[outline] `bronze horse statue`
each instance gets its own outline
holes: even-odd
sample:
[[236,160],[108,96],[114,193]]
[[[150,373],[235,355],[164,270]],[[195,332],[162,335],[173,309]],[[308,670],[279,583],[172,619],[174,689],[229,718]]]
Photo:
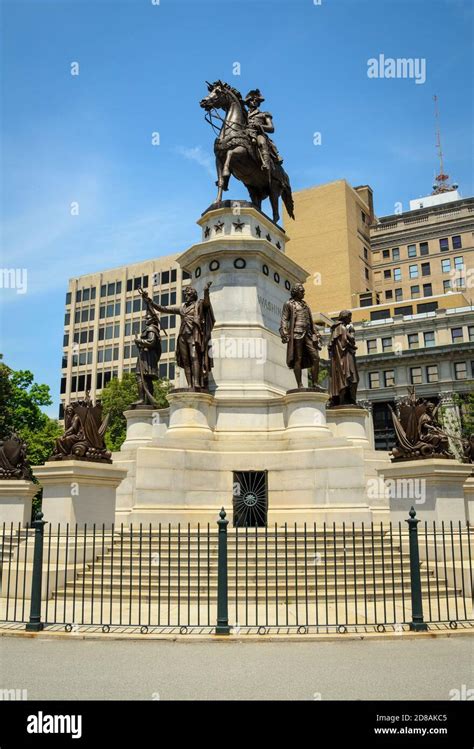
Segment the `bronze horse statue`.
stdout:
[[244,183],[249,193],[251,201],[260,211],[262,201],[268,197],[272,206],[273,220],[276,224],[279,219],[279,197],[281,196],[290,217],[294,219],[294,207],[289,177],[279,162],[272,158],[270,171],[263,169],[255,140],[250,136],[248,117],[244,101],[239,91],[228,84],[219,80],[213,83],[207,83],[209,93],[199,104],[209,115],[208,123],[215,127],[211,119],[211,111],[222,109],[225,113],[225,119],[216,114],[222,125],[214,144],[214,150],[216,159],[217,179],[216,184],[218,188],[216,203],[222,203],[222,191],[227,191],[231,174]]

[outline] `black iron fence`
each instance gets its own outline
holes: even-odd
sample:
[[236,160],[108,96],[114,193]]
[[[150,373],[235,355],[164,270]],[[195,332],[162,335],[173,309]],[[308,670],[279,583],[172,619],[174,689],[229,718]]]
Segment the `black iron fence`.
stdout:
[[223,509],[215,525],[97,526],[50,526],[39,514],[30,528],[3,524],[0,554],[1,576],[0,621],[38,631],[46,627],[63,627],[69,632],[91,627],[107,632],[113,629],[136,628],[143,633],[154,631],[227,633],[294,631],[298,633],[422,629],[444,626],[473,626],[472,528],[462,523],[420,523],[413,509],[404,523],[375,523],[279,525],[254,528],[230,528]]

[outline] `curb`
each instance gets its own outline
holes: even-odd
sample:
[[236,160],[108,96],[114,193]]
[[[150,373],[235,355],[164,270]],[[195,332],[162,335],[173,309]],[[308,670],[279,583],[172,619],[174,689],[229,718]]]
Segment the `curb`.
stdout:
[[31,639],[88,640],[108,641],[112,640],[119,641],[163,641],[189,643],[196,642],[242,643],[248,642],[338,642],[359,640],[376,641],[381,641],[405,639],[433,639],[441,637],[447,638],[474,635],[474,627],[467,629],[418,632],[405,631],[397,633],[391,632],[377,633],[363,633],[349,632],[342,634],[274,634],[270,633],[263,635],[254,633],[243,635],[233,635],[225,636],[212,634],[180,635],[174,633],[144,634],[137,632],[124,633],[116,632],[105,633],[99,632],[84,632],[68,633],[64,631],[53,631],[31,632],[0,629],[0,637],[15,637]]

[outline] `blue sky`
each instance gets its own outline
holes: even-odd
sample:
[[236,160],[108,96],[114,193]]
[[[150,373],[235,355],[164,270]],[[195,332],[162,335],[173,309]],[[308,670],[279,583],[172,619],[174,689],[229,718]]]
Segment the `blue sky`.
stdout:
[[[207,92],[203,81],[222,78],[243,91],[259,86],[275,119],[275,138],[295,190],[336,179],[373,186],[377,215],[391,214],[397,201],[407,210],[409,199],[430,193],[436,163],[432,94],[439,96],[446,170],[459,183],[462,196],[472,196],[473,4],[470,0],[322,0],[319,6],[308,0],[220,0],[215,2],[163,0],[156,6],[151,0],[53,0],[3,0],[2,67],[1,267],[28,269],[28,293],[0,289],[1,351],[10,367],[32,369],[38,381],[50,384],[55,403],[50,413],[57,414],[65,290],[68,277],[186,249],[198,236],[195,220],[214,198],[213,136],[197,103]],[[369,79],[366,60],[382,53],[385,57],[426,59],[426,83],[419,85],[412,79]],[[245,188],[232,180],[229,198],[247,198]],[[70,75],[71,62],[79,62],[79,76]],[[70,215],[70,204],[79,202],[79,216]],[[160,133],[160,146],[151,145],[152,132]],[[315,131],[322,133],[322,145],[312,144]],[[240,76],[232,75],[235,62],[240,63]]]

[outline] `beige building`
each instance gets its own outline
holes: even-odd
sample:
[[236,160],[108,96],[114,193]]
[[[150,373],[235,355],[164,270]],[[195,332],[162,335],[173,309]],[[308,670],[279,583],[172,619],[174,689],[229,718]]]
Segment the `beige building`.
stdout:
[[[176,254],[107,270],[70,279],[66,296],[59,418],[63,416],[64,405],[70,401],[82,398],[88,389],[94,401],[109,380],[135,370],[136,356],[135,337],[142,329],[144,317],[144,304],[137,291],[140,285],[158,302],[164,305],[175,305],[181,303],[183,287],[188,281],[176,262]],[[161,315],[160,321],[167,334],[162,336],[163,353],[160,362],[160,376],[174,382],[177,375],[175,367],[175,350],[177,330],[176,316]]]
[[354,309],[354,319],[363,319],[362,307],[376,308],[379,304],[413,306],[413,300],[427,300],[454,291],[460,291],[472,299],[474,286],[474,198],[462,199],[457,190],[412,201],[408,212],[378,218],[374,215],[372,189],[367,186],[351,188],[345,180],[340,180],[295,193],[295,222],[285,214],[285,228],[291,240],[286,248],[289,256],[304,267],[311,275],[306,285],[306,297],[312,309],[335,314],[343,308]]
[[[405,213],[378,218],[371,228],[371,258],[373,278],[373,291],[380,301],[395,303],[436,297],[454,291],[461,291],[472,300],[474,293],[474,198],[462,199],[456,190],[443,195],[431,196],[411,203],[417,207]],[[369,296],[361,295],[361,307],[374,302]]]
[[370,244],[370,226],[374,219],[373,212],[372,189],[367,186],[352,188],[344,179],[294,193],[296,221],[292,221],[284,211],[284,224],[290,240],[287,245],[287,254],[311,274],[306,286],[306,298],[312,309],[324,311],[358,306],[358,293],[373,290]]

